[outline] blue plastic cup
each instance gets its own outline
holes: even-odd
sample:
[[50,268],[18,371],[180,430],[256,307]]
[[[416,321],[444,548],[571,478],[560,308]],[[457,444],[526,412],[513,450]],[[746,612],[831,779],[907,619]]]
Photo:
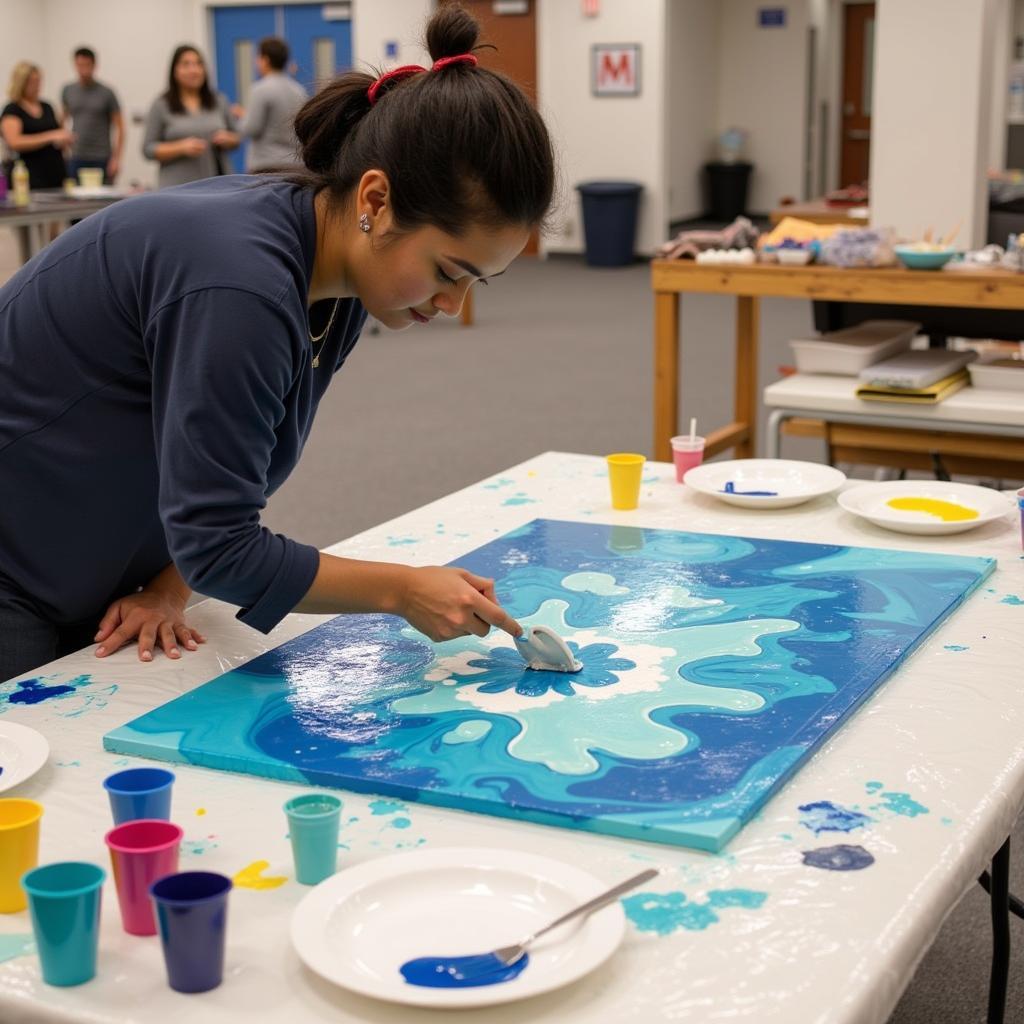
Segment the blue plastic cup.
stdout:
[[89,981],[96,973],[102,888],[106,873],[102,867],[82,862],[59,862],[35,868],[23,876],[22,885],[26,893],[43,979],[47,984],[55,986],[73,986]]
[[232,881],[224,875],[211,872],[191,871],[170,875],[153,883],[150,893],[155,903],[158,927],[170,988],[183,993],[206,992],[221,984],[223,977],[228,895],[232,887]]
[[175,780],[174,774],[168,770],[156,768],[132,768],[108,776],[103,783],[109,797],[114,823],[118,825],[130,821],[142,819],[170,820],[172,786]]
[[297,881],[305,885],[315,885],[336,872],[337,847],[342,801],[333,795],[313,793],[293,798],[285,803],[284,808],[288,823]]

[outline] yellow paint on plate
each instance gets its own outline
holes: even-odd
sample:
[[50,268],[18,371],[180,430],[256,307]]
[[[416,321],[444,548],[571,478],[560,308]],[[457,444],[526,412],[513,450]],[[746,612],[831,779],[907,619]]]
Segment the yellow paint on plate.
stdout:
[[232,880],[236,886],[258,890],[263,890],[277,888],[284,884],[287,880],[287,876],[277,876],[261,877],[262,873],[269,867],[269,861],[259,860],[248,865],[234,875]]
[[195,812],[197,816],[203,816],[207,813],[206,812],[205,808],[197,808],[196,812]]
[[958,504],[938,499],[922,497],[902,497],[889,500],[886,505],[898,511],[921,512],[934,516],[945,522],[965,521],[977,518],[979,514],[977,510]]

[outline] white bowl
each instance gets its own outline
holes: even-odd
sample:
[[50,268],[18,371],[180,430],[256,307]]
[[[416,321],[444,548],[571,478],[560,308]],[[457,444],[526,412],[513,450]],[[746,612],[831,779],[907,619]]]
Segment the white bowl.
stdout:
[[730,504],[751,508],[780,508],[794,506],[835,491],[846,481],[846,476],[840,471],[829,466],[809,462],[775,459],[746,459],[703,464],[688,471],[684,478],[684,483],[699,493],[710,495]]
[[[1013,508],[1013,500],[998,491],[973,485],[951,482],[910,480],[867,483],[845,490],[838,495],[838,503],[843,509],[876,525],[901,533],[936,535],[960,533],[1006,516]],[[942,518],[943,505],[935,505],[928,512],[928,506],[937,501],[951,507],[944,510],[955,515],[957,507],[976,513],[972,518]],[[921,504],[923,508],[898,508],[889,503],[901,500]]]

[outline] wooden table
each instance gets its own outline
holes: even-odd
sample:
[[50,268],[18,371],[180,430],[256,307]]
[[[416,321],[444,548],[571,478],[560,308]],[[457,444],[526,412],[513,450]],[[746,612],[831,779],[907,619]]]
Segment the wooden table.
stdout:
[[770,222],[773,227],[786,217],[792,217],[818,224],[840,224],[850,226],[866,226],[869,220],[869,209],[866,205],[854,206],[830,205],[823,197],[784,205],[771,211]]
[[655,299],[654,446],[655,459],[671,460],[670,438],[678,433],[679,351],[679,296],[687,292],[736,295],[736,360],[733,422],[707,435],[707,456],[732,448],[740,458],[754,456],[757,405],[760,385],[758,378],[758,299],[765,297],[988,309],[1024,309],[1024,275],[1002,270],[966,271],[912,271],[901,268],[843,269],[828,266],[786,267],[769,264],[746,266],[713,266],[682,260],[653,259],[651,266],[651,281]]

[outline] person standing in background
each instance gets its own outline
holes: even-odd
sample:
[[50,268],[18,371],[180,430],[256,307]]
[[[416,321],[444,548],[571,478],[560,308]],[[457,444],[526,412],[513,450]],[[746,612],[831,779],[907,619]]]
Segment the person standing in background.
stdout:
[[181,45],[174,51],[169,72],[167,91],[154,101],[147,116],[143,144],[143,155],[159,162],[158,187],[163,188],[228,173],[223,153],[237,147],[241,140],[236,130],[236,123],[224,96],[211,90],[204,61],[198,50],[191,45]]
[[78,77],[77,81],[65,85],[62,94],[62,127],[74,129],[76,138],[68,165],[68,176],[77,179],[79,168],[97,168],[104,170],[104,181],[112,185],[119,171],[124,141],[124,124],[118,100],[113,90],[95,79],[96,53],[88,47],[81,47],[74,52],[74,64]]
[[295,115],[307,99],[306,90],[285,72],[289,54],[288,46],[281,38],[267,37],[260,41],[256,64],[260,78],[253,86],[248,110],[237,105],[231,110],[241,121],[239,131],[243,138],[252,139],[246,162],[248,172],[288,169],[298,166],[297,141],[293,124]]
[[62,149],[74,143],[74,135],[60,127],[53,106],[39,98],[42,84],[42,74],[37,66],[27,61],[19,61],[13,70],[8,91],[9,101],[0,114],[0,132],[7,147],[15,153],[15,158],[24,162],[29,174],[29,188],[34,189],[58,188],[62,186],[66,173]]

